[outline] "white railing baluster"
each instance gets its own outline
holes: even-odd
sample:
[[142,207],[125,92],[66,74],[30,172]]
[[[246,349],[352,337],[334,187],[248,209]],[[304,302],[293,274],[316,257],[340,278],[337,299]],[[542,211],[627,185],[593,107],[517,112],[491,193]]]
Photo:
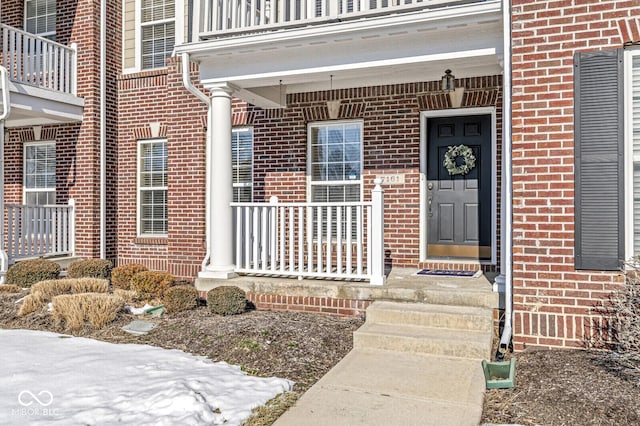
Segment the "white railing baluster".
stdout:
[[235,255],[236,272],[305,277],[367,280],[378,283],[385,281],[380,271],[384,271],[384,235],[382,190],[378,184],[370,202],[310,203],[281,203],[273,197],[269,203],[232,203],[236,220],[236,244]]

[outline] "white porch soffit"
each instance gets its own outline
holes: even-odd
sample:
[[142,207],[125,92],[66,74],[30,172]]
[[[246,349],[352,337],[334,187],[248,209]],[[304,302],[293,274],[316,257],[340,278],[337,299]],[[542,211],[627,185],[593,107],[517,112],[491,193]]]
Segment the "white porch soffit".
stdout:
[[437,80],[443,75],[445,69],[451,69],[457,78],[502,74],[503,30],[500,1],[487,1],[470,5],[379,16],[356,20],[210,40],[178,47],[176,52],[189,52],[200,64],[201,81],[207,86],[228,82],[239,88],[234,95],[261,107],[270,108],[281,106],[282,94],[343,88]]
[[36,125],[65,123],[82,121],[84,102],[82,98],[71,95],[27,85],[10,82],[9,84],[11,107],[11,112],[6,121],[6,127],[18,127]]

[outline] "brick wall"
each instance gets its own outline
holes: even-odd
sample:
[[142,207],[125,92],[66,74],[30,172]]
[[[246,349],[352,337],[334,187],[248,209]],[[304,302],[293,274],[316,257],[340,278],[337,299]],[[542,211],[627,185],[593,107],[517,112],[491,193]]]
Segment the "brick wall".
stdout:
[[[76,248],[78,256],[99,257],[100,215],[100,192],[99,75],[100,64],[99,59],[99,2],[80,2],[68,0],[57,0],[56,41],[66,45],[76,42],[78,51],[78,96],[84,98],[84,114],[82,123],[43,126],[41,140],[56,140],[56,159],[57,203],[66,203],[69,198],[76,199]],[[111,1],[107,3],[107,41],[108,45],[106,67],[107,79],[106,105],[107,127],[107,214],[109,218],[107,224],[107,258],[115,258],[115,231],[116,227],[115,198],[117,187],[115,183],[116,171],[116,91],[115,80],[120,68],[121,7],[119,2]],[[32,128],[10,128],[5,167],[7,202],[22,202],[23,143],[34,140]],[[20,28],[24,25],[24,1],[6,0],[2,2],[2,22]]]
[[514,0],[513,4],[513,198],[514,301],[515,319],[514,337],[516,349],[532,346],[558,347],[580,345],[592,315],[592,306],[599,301],[623,279],[619,274],[574,270],[574,213],[573,66],[574,52],[623,47],[623,42],[631,40],[629,28],[637,28],[637,18],[640,14],[640,4],[636,1],[560,1]]

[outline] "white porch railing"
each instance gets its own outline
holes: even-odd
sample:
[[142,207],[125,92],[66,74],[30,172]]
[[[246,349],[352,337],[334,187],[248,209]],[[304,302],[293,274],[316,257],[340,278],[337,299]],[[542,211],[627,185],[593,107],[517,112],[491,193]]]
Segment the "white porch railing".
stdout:
[[485,0],[303,0],[195,0],[194,5],[194,18],[195,42],[199,35],[233,31],[249,31],[265,29],[269,27],[278,27],[305,24],[330,20],[354,18],[375,14],[394,13],[404,10],[423,8],[433,8],[472,3],[480,3]]
[[77,51],[75,43],[68,47],[47,39],[0,23],[0,46],[2,46],[2,60],[0,64],[7,69],[10,80],[16,83],[24,84],[74,95],[77,95]]
[[322,278],[369,280],[374,285],[384,284],[384,253],[383,192],[378,181],[370,202],[324,203],[279,203],[275,198],[269,203],[231,203],[234,210],[236,239],[235,256],[236,273]]
[[50,206],[6,204],[7,230],[7,254],[10,264],[20,259],[34,257],[65,255],[73,255],[75,250],[75,201],[70,199],[68,205],[56,205]]

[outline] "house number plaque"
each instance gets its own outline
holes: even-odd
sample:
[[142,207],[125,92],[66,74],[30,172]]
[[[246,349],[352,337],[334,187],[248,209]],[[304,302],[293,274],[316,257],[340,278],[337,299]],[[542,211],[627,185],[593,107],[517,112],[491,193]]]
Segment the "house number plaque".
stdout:
[[382,175],[379,175],[376,177],[382,180],[382,185],[391,185],[404,184],[405,182],[405,175],[403,174],[386,174]]

